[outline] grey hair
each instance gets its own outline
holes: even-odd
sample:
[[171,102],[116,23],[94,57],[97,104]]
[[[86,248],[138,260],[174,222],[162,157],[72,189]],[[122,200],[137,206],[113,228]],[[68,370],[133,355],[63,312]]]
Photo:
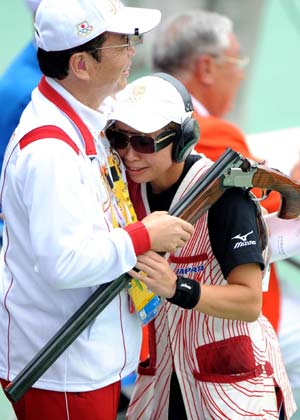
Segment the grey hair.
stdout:
[[199,10],[193,10],[175,15],[166,20],[159,31],[156,31],[156,36],[153,47],[152,56],[152,65],[154,69],[172,74],[176,74],[182,70],[189,70],[192,66],[197,57],[203,54],[220,54],[225,49],[229,47],[230,40],[229,36],[233,30],[233,24],[230,19],[217,13]]

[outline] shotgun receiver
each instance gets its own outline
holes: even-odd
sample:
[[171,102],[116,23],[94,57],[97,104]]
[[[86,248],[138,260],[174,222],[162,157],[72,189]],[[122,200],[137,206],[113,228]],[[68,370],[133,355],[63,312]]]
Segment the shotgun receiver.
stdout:
[[182,205],[178,204],[178,207],[172,209],[175,214],[193,224],[218,200],[225,190],[232,187],[251,188],[256,187],[268,192],[274,190],[281,194],[281,205],[277,217],[284,219],[294,219],[300,215],[300,183],[291,179],[290,177],[277,170],[272,169],[239,155],[242,163],[235,162],[235,165],[227,169],[220,178],[215,179],[211,182],[208,178],[206,181],[206,188],[199,190],[194,186],[195,194],[193,199],[189,204],[185,205],[184,197]]
[[[227,149],[223,154],[208,170],[205,174],[169,212],[172,215],[180,217],[193,224],[216,202],[226,189],[236,186],[250,188],[254,186],[270,189],[275,189],[282,194],[284,204],[281,208],[281,217],[286,218],[297,217],[300,213],[300,185],[295,183],[288,177],[276,171],[272,171],[265,167],[252,163],[231,149]],[[124,274],[113,281],[102,285],[95,291],[25,367],[5,389],[6,396],[13,402],[17,402],[24,394],[43,374],[65,350],[81,333],[127,285],[131,278],[128,274]]]
[[263,190],[269,191],[274,190],[281,194],[281,205],[277,216],[283,219],[292,219],[298,217],[300,214],[300,183],[291,179],[290,177],[280,172],[280,171],[269,168],[249,159],[245,159],[240,167],[231,168],[225,176],[223,182],[223,187],[243,187],[248,188],[257,187]]

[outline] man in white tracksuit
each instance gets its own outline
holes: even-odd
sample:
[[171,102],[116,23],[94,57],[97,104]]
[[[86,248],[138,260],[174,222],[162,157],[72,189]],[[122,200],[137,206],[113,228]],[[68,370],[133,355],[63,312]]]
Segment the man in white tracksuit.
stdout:
[[[11,381],[94,291],[99,285],[113,280],[135,266],[140,269],[137,259],[139,255],[146,259],[156,251],[162,252],[171,251],[181,246],[190,238],[193,228],[189,223],[161,212],[137,222],[122,176],[122,172],[108,143],[99,139],[106,122],[105,116],[97,110],[105,97],[115,93],[126,85],[134,49],[133,43],[159,23],[160,11],[125,7],[116,0],[42,0],[36,14],[35,25],[39,64],[44,75],[38,87],[33,91],[32,100],[26,108],[6,150],[1,180],[1,203],[5,218],[0,287],[0,377],[3,388]],[[136,314],[130,312],[127,293],[124,289],[13,407],[19,420],[83,420],[108,420],[116,417],[120,388],[120,379],[136,369],[141,341],[141,328]],[[160,295],[171,296],[175,289],[175,280],[164,274],[170,267],[161,255],[155,254],[157,262],[156,271],[150,278],[145,275],[145,283]]]

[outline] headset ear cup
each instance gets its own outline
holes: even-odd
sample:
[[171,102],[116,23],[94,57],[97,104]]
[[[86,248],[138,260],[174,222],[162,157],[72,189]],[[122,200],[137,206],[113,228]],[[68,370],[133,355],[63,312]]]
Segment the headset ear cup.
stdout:
[[[173,143],[172,156],[173,161],[178,162],[184,161],[191,152],[194,146],[198,141],[200,134],[200,130],[197,121],[189,116],[183,122],[176,138]],[[188,91],[184,85],[177,79],[166,73],[161,72],[157,73],[154,73],[153,76],[159,77],[165,80],[174,86],[180,94],[184,103],[185,110],[188,115],[192,115],[193,110],[193,106],[192,99]]]
[[180,133],[179,131],[178,137],[174,143],[173,149],[173,153],[172,157],[175,162],[183,162],[192,151],[195,144],[198,142],[200,134],[199,124],[195,119],[191,118],[186,118],[184,122],[182,123]]

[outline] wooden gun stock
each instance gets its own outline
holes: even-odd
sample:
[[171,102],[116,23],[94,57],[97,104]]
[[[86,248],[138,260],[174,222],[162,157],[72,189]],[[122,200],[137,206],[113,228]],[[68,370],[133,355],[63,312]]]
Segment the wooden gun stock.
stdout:
[[253,177],[253,184],[261,189],[265,189],[278,191],[281,195],[281,204],[280,209],[278,213],[278,217],[285,219],[291,219],[295,218],[300,215],[300,183],[293,180],[287,176],[277,171],[258,165],[257,169]]

